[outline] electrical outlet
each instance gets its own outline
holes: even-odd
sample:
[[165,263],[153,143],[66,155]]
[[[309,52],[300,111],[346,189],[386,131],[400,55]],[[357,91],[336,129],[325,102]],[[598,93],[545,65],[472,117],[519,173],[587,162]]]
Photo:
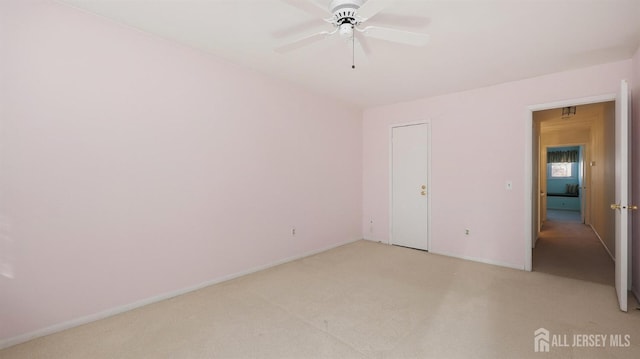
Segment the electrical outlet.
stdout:
[[470,230],[469,229],[465,229],[465,235],[470,235]]
[[296,228],[294,227],[292,227],[291,231],[291,235],[294,236],[296,235]]
[[513,185],[511,181],[507,181],[506,184],[506,186],[505,186],[507,190],[512,190],[513,186]]

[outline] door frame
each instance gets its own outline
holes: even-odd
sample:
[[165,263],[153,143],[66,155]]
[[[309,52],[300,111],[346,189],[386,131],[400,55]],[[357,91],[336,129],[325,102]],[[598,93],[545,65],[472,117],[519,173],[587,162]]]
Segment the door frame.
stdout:
[[426,251],[431,251],[431,198],[433,192],[431,186],[431,166],[432,132],[431,123],[427,120],[423,120],[419,121],[393,124],[389,126],[388,134],[389,146],[389,162],[388,181],[389,185],[388,189],[389,197],[389,231],[387,244],[393,244],[393,161],[393,129],[399,127],[405,127],[419,125],[427,125],[427,176],[426,180],[427,192],[427,218],[426,222],[427,228]]
[[632,190],[631,171],[631,159],[632,153],[630,140],[632,135],[631,126],[630,89],[627,80],[621,80],[619,95],[616,100],[615,107],[615,163],[615,203],[623,207],[616,209],[615,220],[616,225],[615,240],[615,287],[620,309],[623,313],[628,311],[628,293],[631,288],[632,275],[631,270],[632,263],[631,258],[631,242],[632,238],[629,206],[632,199],[630,195]]
[[590,211],[591,171],[590,172],[591,166],[586,165],[587,162],[591,162],[591,158],[587,161],[587,154],[591,155],[588,144],[581,144],[579,151],[579,157],[578,180],[580,201],[581,221],[582,225],[592,221],[589,215],[588,217],[586,211]]
[[[587,159],[591,160],[591,158],[584,153],[590,152],[591,148],[589,143],[575,142],[568,142],[559,145],[541,146],[540,148],[541,152],[548,152],[548,148],[561,147],[579,147],[579,153],[578,172],[576,175],[579,180],[581,176],[583,181],[579,182],[579,192],[581,220],[581,223],[586,224],[590,224],[590,217],[587,216],[586,211],[588,210],[587,205],[590,205],[590,193],[582,188],[589,184],[588,189],[591,190],[590,178],[591,174],[590,168],[585,165]],[[538,172],[539,180],[542,181],[548,181],[548,173],[545,165],[545,174]],[[535,248],[536,237],[535,239],[531,248]],[[548,196],[548,188],[547,186],[546,191]],[[587,177],[589,177],[589,181],[587,181]],[[533,189],[535,192],[536,188]],[[539,237],[540,233],[537,234]]]
[[533,245],[537,236],[537,229],[534,223],[537,223],[537,214],[533,214],[533,202],[539,194],[537,192],[537,186],[533,186],[533,182],[538,180],[534,176],[533,165],[533,153],[534,145],[533,112],[565,107],[591,104],[603,102],[616,101],[617,93],[612,93],[595,96],[560,101],[527,106],[525,120],[525,158],[524,162],[525,180],[524,186],[525,208],[525,221],[524,236],[525,234],[524,271],[532,271],[532,251]]

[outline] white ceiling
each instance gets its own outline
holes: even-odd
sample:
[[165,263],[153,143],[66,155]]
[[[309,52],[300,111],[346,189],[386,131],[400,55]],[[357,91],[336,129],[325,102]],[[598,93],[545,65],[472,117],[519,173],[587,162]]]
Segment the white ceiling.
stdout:
[[[397,0],[382,13],[388,14],[422,16],[429,19],[426,25],[405,29],[428,33],[432,39],[427,46],[417,48],[369,38],[371,54],[367,59],[356,58],[356,70],[351,69],[351,49],[335,36],[283,55],[275,53],[273,49],[286,43],[321,30],[330,30],[332,26],[281,0],[59,0],[66,3],[143,30],[190,45],[231,61],[300,85],[320,94],[338,98],[361,107],[367,107],[393,103],[496,84],[571,69],[631,58],[640,45],[640,0]],[[309,30],[294,33],[291,28],[301,24],[310,25]],[[326,7],[330,0],[297,0],[301,2],[314,1]],[[287,36],[278,34],[289,29]]]

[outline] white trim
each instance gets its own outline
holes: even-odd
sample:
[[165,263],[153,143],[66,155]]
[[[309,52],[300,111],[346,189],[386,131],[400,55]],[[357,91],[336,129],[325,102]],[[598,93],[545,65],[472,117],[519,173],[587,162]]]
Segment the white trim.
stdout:
[[230,280],[253,273],[323,252],[361,240],[360,238],[339,243],[286,258],[221,277],[210,280],[191,286],[155,296],[112,308],[96,313],[77,318],[13,337],[11,338],[0,340],[0,350],[35,339],[41,337],[62,331],[119,314],[144,306],[158,302]]
[[617,96],[615,93],[601,95],[582,98],[565,100],[528,106],[527,109],[532,112],[553,109],[565,107],[570,106],[575,106],[591,104],[599,103],[604,102],[615,101]]
[[389,229],[387,242],[386,244],[392,245],[393,223],[393,159],[393,129],[399,127],[405,127],[417,125],[427,125],[427,144],[428,148],[427,152],[427,177],[426,181],[427,191],[427,239],[426,250],[429,251],[431,247],[431,197],[433,192],[431,186],[431,152],[432,144],[431,123],[427,120],[420,121],[392,124],[389,127],[389,162],[388,166],[389,188],[389,207],[388,211],[389,215]]
[[602,239],[599,234],[593,226],[594,225],[589,224],[590,227],[596,236],[603,246],[605,250],[613,261],[615,262],[615,258],[613,254],[610,251]]
[[427,237],[427,248],[428,252],[431,248],[432,218],[432,194],[433,192],[432,183],[432,131],[431,124],[427,122],[428,130],[427,138],[428,142],[427,167],[427,199]]
[[387,240],[386,244],[391,245],[392,236],[393,230],[393,189],[393,131],[394,125],[390,125],[388,132],[388,184],[388,231]]
[[429,251],[429,253],[439,255],[471,261],[481,263],[492,265],[509,268],[519,270],[527,270],[522,266],[521,266],[510,263],[495,261],[482,258],[452,254],[451,253],[436,251]]
[[524,168],[525,180],[524,190],[525,198],[525,226],[524,230],[525,238],[525,260],[524,267],[526,271],[531,271],[532,267],[532,246],[535,241],[534,236],[532,216],[533,198],[533,157],[532,150],[533,146],[532,142],[533,138],[533,112],[550,109],[612,101],[616,100],[617,95],[614,93],[582,98],[565,100],[547,103],[532,105],[526,107],[525,125],[525,170]]
[[525,128],[525,164],[524,169],[525,175],[524,180],[525,212],[525,226],[524,230],[525,240],[524,264],[523,269],[526,271],[532,271],[532,248],[535,244],[537,238],[535,238],[533,220],[533,162],[533,111],[529,109],[526,117]]

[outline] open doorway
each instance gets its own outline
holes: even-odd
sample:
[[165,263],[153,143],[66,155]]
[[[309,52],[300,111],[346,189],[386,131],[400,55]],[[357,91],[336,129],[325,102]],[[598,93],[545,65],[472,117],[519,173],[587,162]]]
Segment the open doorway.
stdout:
[[537,141],[533,155],[537,167],[534,171],[534,186],[539,194],[536,205],[537,233],[532,252],[532,270],[614,286],[615,280],[615,268],[612,254],[615,234],[615,213],[608,208],[608,203],[614,203],[615,161],[615,102],[609,101],[596,103],[547,109],[533,113],[533,125]]
[[[592,180],[591,195],[587,195],[587,209],[584,223],[592,228],[603,245],[615,260],[615,290],[620,310],[626,312],[628,308],[629,289],[631,280],[630,252],[632,227],[629,218],[629,213],[638,208],[630,203],[630,123],[629,119],[630,107],[630,97],[629,85],[626,80],[621,80],[618,93],[573,100],[529,106],[528,111],[525,141],[525,262],[524,269],[531,272],[533,252],[543,227],[545,217],[540,214],[546,208],[540,205],[545,197],[539,188],[541,126],[539,121],[533,121],[534,112],[583,105],[595,105],[603,103],[605,115],[614,119],[613,121],[605,120],[595,122],[598,128],[594,130],[591,143],[594,147],[608,149],[600,152],[592,148],[591,153],[600,157],[592,157],[589,163],[592,174],[586,178]],[[613,126],[605,126],[606,123],[613,123]],[[594,183],[597,179],[602,184]]]
[[563,223],[585,223],[586,202],[585,167],[585,143],[580,145],[552,146],[542,150],[546,152],[545,173],[541,173],[540,183],[544,185],[542,192],[546,193],[546,216],[543,220],[550,220]]

